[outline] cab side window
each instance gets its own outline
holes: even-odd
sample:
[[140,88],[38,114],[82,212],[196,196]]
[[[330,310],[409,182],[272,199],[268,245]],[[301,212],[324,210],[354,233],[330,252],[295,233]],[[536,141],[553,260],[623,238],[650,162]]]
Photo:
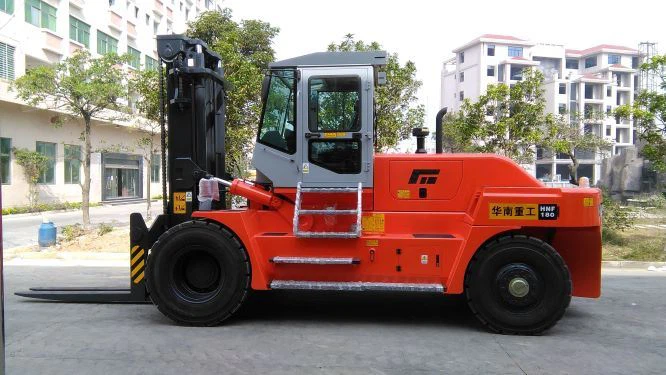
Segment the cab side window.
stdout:
[[361,106],[361,79],[355,75],[346,77],[313,77],[309,79],[308,115],[309,123],[309,130],[315,132],[352,132],[361,130]]
[[296,151],[295,91],[296,90],[293,70],[275,70],[270,72],[270,78],[267,97],[264,99],[265,103],[259,130],[257,142],[293,155]]

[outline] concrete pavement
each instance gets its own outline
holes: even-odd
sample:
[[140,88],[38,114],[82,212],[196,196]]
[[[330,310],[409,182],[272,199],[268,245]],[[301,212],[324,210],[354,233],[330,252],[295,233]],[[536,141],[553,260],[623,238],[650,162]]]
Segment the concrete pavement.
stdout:
[[[60,229],[64,226],[82,222],[82,215],[80,210],[70,210],[66,211],[54,211],[43,213],[21,214],[3,216],[3,243],[4,249],[10,249],[14,247],[36,245],[37,241],[38,228],[42,221],[42,216],[45,215]],[[90,208],[90,216],[92,224],[108,223],[117,226],[122,226],[129,225],[129,215],[133,212],[141,212],[145,217],[146,209],[146,202],[123,205],[106,205]],[[153,201],[151,211],[154,216],[162,212],[162,205],[161,201]]]
[[7,266],[5,270],[6,280],[7,368],[9,374],[375,374],[486,373],[517,374],[662,374],[666,368],[666,298],[666,274],[634,270],[605,269],[603,279],[603,298],[595,300],[575,298],[562,321],[545,335],[538,337],[504,336],[489,334],[481,329],[460,298],[420,295],[276,292],[254,294],[235,319],[220,327],[198,328],[176,326],[150,305],[107,305],[40,303],[13,296],[14,291],[37,285],[89,285],[127,286],[127,269],[108,268]]

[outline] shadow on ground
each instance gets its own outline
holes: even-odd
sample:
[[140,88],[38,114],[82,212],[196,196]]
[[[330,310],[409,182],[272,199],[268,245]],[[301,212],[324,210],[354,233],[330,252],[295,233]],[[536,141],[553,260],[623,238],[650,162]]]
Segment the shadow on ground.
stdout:
[[229,324],[240,324],[251,321],[276,322],[315,321],[326,323],[364,323],[373,324],[379,322],[383,323],[464,326],[478,329],[477,323],[462,296],[421,295],[387,292],[366,292],[362,293],[342,292],[299,291],[265,291],[252,293],[244,305]]

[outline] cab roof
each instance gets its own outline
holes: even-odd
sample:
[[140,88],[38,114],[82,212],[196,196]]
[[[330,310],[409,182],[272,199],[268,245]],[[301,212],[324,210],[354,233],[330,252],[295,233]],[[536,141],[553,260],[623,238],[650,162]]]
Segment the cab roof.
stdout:
[[268,67],[273,68],[313,67],[318,66],[324,67],[333,66],[382,66],[386,65],[386,61],[387,55],[386,51],[369,51],[367,52],[319,52],[296,57],[270,63]]

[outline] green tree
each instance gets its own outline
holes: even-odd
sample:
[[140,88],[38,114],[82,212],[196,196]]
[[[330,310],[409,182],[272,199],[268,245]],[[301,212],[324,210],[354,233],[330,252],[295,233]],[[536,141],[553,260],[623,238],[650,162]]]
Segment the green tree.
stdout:
[[44,155],[36,151],[32,151],[22,148],[14,148],[12,149],[16,162],[22,167],[24,176],[29,186],[27,198],[28,196],[29,207],[34,208],[38,202],[39,192],[37,183],[40,177],[45,170],[49,159]]
[[159,71],[151,69],[146,69],[133,73],[129,81],[130,96],[136,96],[135,106],[136,110],[141,116],[136,118],[134,125],[136,130],[142,134],[136,141],[136,146],[141,152],[149,172],[145,175],[146,193],[146,215],[147,219],[151,219],[151,188],[152,166],[155,161],[153,157],[161,151],[160,142],[156,142],[156,137],[161,133],[160,118],[160,94]]
[[474,102],[468,99],[464,100],[459,111],[445,118],[443,143],[448,145],[452,152],[471,152],[494,153],[506,156],[519,163],[532,163],[535,157],[533,147],[542,139],[544,126],[554,118],[545,114],[545,100],[542,86],[544,79],[543,75],[540,71],[528,68],[522,71],[522,80],[511,86],[502,83],[488,86],[485,93]]
[[232,19],[232,13],[229,8],[219,12],[213,11],[205,12],[196,20],[189,24],[187,33],[190,37],[202,39],[213,50],[221,55],[224,67],[225,76],[233,88],[227,92],[226,115],[226,170],[241,175],[245,174],[246,158],[252,146],[261,112],[261,88],[263,79],[262,71],[267,69],[269,63],[275,59],[275,53],[272,46],[273,40],[280,30],[261,20],[244,20],[239,23]]
[[586,151],[591,152],[601,152],[610,148],[611,144],[602,137],[591,132],[581,131],[578,120],[574,118],[574,121],[569,121],[567,116],[547,114],[545,124],[546,125],[543,134],[543,138],[538,141],[539,145],[544,148],[565,155],[570,159],[572,163],[569,167],[571,172],[571,182],[577,185],[578,179],[577,171],[579,166],[578,152]]
[[641,152],[644,157],[652,162],[654,168],[659,171],[666,171],[666,125],[666,80],[666,55],[657,55],[641,65],[640,70],[649,74],[654,74],[661,81],[660,84],[661,91],[652,91],[642,90],[638,95],[632,104],[627,104],[619,106],[615,111],[615,115],[621,118],[633,118],[635,127],[638,131],[639,139],[645,142]]
[[[382,152],[396,147],[399,141],[406,139],[410,136],[413,128],[424,126],[425,109],[423,105],[417,105],[417,91],[422,86],[422,82],[416,79],[416,67],[414,62],[408,60],[404,65],[400,64],[398,53],[392,53],[387,56],[387,64],[385,68],[387,84],[375,88],[375,116],[377,137],[374,151]],[[347,34],[339,44],[331,43],[328,47],[329,51],[372,51],[383,50],[378,42],[367,43],[355,40],[353,34]]]
[[82,191],[82,213],[84,226],[89,226],[90,186],[91,182],[90,171],[90,164],[92,148],[91,135],[93,119],[111,120],[121,118],[118,111],[123,107],[117,100],[127,96],[126,80],[127,75],[123,63],[128,61],[128,57],[109,54],[93,59],[87,50],[80,50],[58,64],[39,66],[29,70],[14,82],[12,87],[17,91],[18,97],[31,105],[64,112],[69,116],[83,121],[83,128],[80,138],[84,145],[83,152],[83,165],[84,173],[83,180],[80,184]]

